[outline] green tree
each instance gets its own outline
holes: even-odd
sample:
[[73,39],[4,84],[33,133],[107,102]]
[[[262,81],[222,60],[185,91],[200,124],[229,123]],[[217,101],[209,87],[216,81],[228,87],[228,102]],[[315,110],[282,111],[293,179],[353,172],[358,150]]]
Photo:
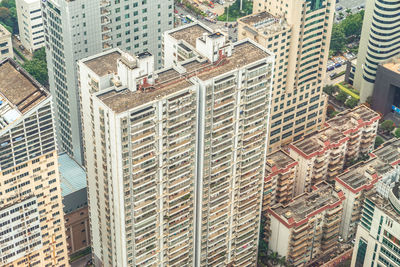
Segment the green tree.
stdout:
[[355,36],[359,37],[361,35],[361,31],[363,22],[363,13],[359,12],[360,13],[352,14],[348,15],[340,24],[341,27],[346,37]]
[[393,121],[391,120],[386,120],[382,123],[381,123],[380,127],[383,131],[388,133],[389,132],[393,131],[395,127],[395,125]]
[[33,76],[37,81],[43,85],[47,86],[48,84],[48,78],[47,65],[45,61],[42,61],[37,59],[33,59],[29,61],[27,61],[23,64],[23,68]]
[[395,132],[394,133],[395,137],[400,138],[400,128],[396,128]]
[[330,95],[332,95],[338,91],[338,86],[334,85],[326,85],[323,89],[324,92]]
[[384,139],[382,137],[378,136],[376,136],[374,147],[375,149],[379,147],[380,145],[384,143]]
[[45,48],[43,47],[35,51],[33,55],[33,59],[35,59],[46,62],[46,55]]
[[340,91],[336,97],[336,101],[337,100],[342,103],[345,103],[347,99],[348,96],[345,92],[341,91]]
[[0,6],[5,7],[9,9],[11,8],[15,8],[16,6],[15,0],[3,0],[0,2]]
[[330,49],[336,53],[343,51],[345,48],[345,36],[344,32],[342,28],[339,24],[334,24],[332,28],[332,33],[331,38]]
[[345,104],[347,107],[352,108],[353,108],[358,105],[358,100],[352,97],[346,101]]

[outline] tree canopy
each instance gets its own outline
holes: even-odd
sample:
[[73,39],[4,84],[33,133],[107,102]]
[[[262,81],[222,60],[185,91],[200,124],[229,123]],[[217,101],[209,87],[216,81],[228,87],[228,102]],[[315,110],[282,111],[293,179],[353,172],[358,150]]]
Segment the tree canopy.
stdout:
[[46,58],[45,49],[44,47],[34,52],[32,60],[26,61],[23,65],[24,69],[30,73],[38,82],[45,86],[49,85],[48,84],[48,74]]
[[346,45],[345,39],[345,35],[342,27],[338,24],[334,24],[332,28],[331,41],[330,45],[330,49],[336,53],[343,51],[345,48],[345,43]]
[[5,26],[11,33],[18,33],[18,29],[17,14],[16,9],[15,0],[4,0],[0,1],[0,23]]

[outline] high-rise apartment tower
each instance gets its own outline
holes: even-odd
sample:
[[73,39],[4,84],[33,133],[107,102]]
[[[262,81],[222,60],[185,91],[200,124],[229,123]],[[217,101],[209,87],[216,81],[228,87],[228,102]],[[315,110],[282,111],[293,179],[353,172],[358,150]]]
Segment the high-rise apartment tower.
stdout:
[[5,59],[0,62],[0,219],[0,266],[69,266],[65,234],[63,209],[60,184],[51,98],[49,92],[34,80],[30,75],[11,59]]
[[276,60],[273,82],[273,87],[271,120],[269,134],[269,151],[273,151],[284,145],[297,140],[303,135],[318,129],[324,123],[326,97],[322,90],[328,56],[331,31],[333,21],[335,0],[323,0],[319,1],[311,0],[255,0],[253,7],[255,13],[239,20],[238,39],[251,38],[275,54]]
[[164,0],[138,1],[134,0],[124,1],[117,0],[89,1],[79,0],[75,1],[57,0],[42,1],[43,16],[45,32],[50,89],[54,98],[57,127],[57,136],[60,149],[74,157],[79,163],[83,163],[83,154],[82,147],[80,103],[78,89],[77,60],[117,47],[135,53],[149,51],[154,55],[156,68],[161,66],[162,36],[163,32],[173,27],[173,8],[174,4],[172,0]]
[[165,60],[182,55],[177,62],[170,67],[155,72],[153,65],[153,56],[147,52],[132,56],[117,49],[108,51],[80,61],[79,65],[83,112],[89,198],[93,251],[96,264],[107,266],[203,266],[256,266],[263,183],[265,172],[267,125],[269,113],[271,86],[270,80],[273,67],[273,57],[255,43],[245,40],[231,45],[223,34],[215,32],[200,24],[192,24],[164,33]]

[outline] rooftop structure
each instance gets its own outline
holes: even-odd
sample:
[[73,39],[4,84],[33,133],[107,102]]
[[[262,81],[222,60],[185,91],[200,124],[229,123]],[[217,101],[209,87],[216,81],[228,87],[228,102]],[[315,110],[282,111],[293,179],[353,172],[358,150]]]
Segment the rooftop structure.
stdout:
[[49,97],[49,93],[21,67],[12,59],[4,59],[0,61],[0,130],[2,130],[45,99]]
[[291,167],[293,165],[297,164],[297,163],[292,157],[282,150],[277,150],[267,156],[267,160],[266,164],[272,169],[269,171],[267,171],[266,175],[270,174],[283,169]]
[[290,27],[287,23],[284,17],[277,17],[265,11],[261,12],[252,14],[238,20],[246,25],[246,29],[254,32],[255,33],[267,35],[277,32],[279,32],[290,29]]
[[196,46],[196,41],[197,39],[205,34],[212,34],[212,31],[211,31],[205,27],[198,23],[194,24],[190,24],[189,26],[185,27],[180,27],[171,31],[170,30],[170,35],[174,38],[178,40],[183,40],[187,43],[194,47]]
[[343,192],[339,191],[340,192],[334,193],[333,187],[324,182],[323,183],[317,184],[313,191],[308,193],[308,192],[305,193],[296,197],[286,206],[279,204],[270,208],[270,214],[277,218],[288,227],[297,227],[308,222],[308,220],[315,216],[315,212],[321,212],[325,209],[331,208],[339,205],[344,199]]
[[348,139],[341,131],[333,128],[327,128],[315,132],[309,135],[304,137],[298,141],[294,142],[290,144],[290,148],[295,150],[306,158],[309,158],[326,153],[329,149],[337,146],[346,142]]
[[344,134],[347,135],[351,133],[356,132],[367,125],[370,125],[380,120],[380,116],[378,113],[364,105],[360,105],[350,110],[346,110],[338,114],[330,120],[326,121],[326,125],[331,126],[331,127],[340,131]]
[[392,71],[393,72],[400,74],[400,56],[392,58],[391,59],[383,63],[382,64],[383,67],[387,69]]

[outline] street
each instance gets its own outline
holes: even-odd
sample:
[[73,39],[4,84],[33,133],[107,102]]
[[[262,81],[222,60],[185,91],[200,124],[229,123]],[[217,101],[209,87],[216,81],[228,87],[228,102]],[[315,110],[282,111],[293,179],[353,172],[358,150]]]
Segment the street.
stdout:
[[[351,13],[356,13],[360,11],[361,9],[358,7],[363,6],[365,7],[365,4],[366,0],[340,0],[336,5],[335,18],[335,22],[340,22],[339,17],[339,13],[341,13],[346,14],[346,10],[349,9],[353,12]],[[341,7],[343,8],[340,10],[337,9]]]
[[90,254],[89,254],[71,263],[70,264],[71,267],[85,267],[87,262],[90,260],[92,255]]
[[326,72],[325,81],[324,80],[324,85],[333,85],[344,81],[345,75],[340,76],[332,80],[331,81],[330,75],[335,73],[339,73],[346,70],[346,64],[345,64],[338,68],[335,68],[334,70]]

